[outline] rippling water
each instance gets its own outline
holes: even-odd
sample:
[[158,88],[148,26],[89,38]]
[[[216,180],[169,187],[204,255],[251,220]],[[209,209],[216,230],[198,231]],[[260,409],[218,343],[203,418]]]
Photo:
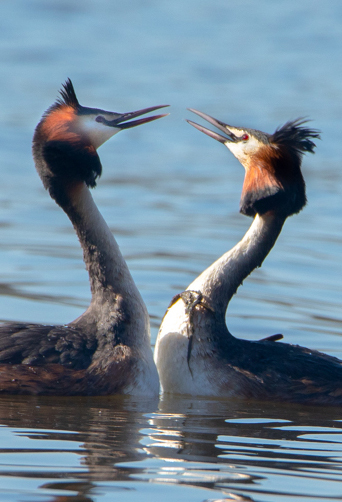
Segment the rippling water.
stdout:
[[[252,127],[270,132],[289,119],[307,115],[323,133],[315,156],[305,156],[303,167],[309,202],[303,212],[289,220],[265,264],[246,281],[230,305],[227,322],[234,335],[255,339],[282,331],[287,342],[305,345],[342,357],[341,323],[342,179],[341,170],[342,62],[342,2],[242,0],[236,3],[223,0],[154,1],[66,0],[5,0],[0,3],[0,141],[1,165],[0,216],[0,319],[56,323],[66,323],[79,315],[90,301],[88,283],[77,240],[66,216],[48,197],[35,172],[31,155],[31,137],[42,112],[53,102],[64,79],[72,78],[81,104],[123,112],[166,103],[172,104],[169,118],[119,134],[100,149],[104,173],[93,196],[118,241],[151,314],[153,344],[161,318],[172,296],[186,287],[194,277],[241,238],[251,221],[237,213],[244,170],[228,151],[186,124],[187,107],[194,107],[234,125]],[[327,500],[341,497],[341,415],[340,411],[211,400],[164,399],[158,404],[125,399],[77,400],[60,399],[0,398],[1,500],[70,500],[89,501],[151,499],[198,501],[213,500]]]
[[190,501],[235,500],[247,501],[302,500],[341,500],[342,441],[342,426],[339,412],[333,409],[326,410],[314,408],[223,401],[164,397],[159,404],[142,402],[129,398],[70,399],[20,398],[3,398],[0,403],[1,430],[0,467],[2,500],[51,500],[55,501],[140,500]]

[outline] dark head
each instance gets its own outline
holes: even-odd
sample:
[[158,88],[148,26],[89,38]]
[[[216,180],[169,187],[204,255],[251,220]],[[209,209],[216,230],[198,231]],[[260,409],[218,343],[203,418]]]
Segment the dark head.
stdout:
[[49,189],[51,195],[58,203],[58,192],[62,186],[70,186],[84,182],[88,187],[95,187],[97,177],[101,175],[102,167],[96,149],[118,132],[159,118],[166,115],[151,116],[127,122],[129,120],[163,107],[157,106],[127,113],[109,112],[101,109],[84,107],[78,102],[72,82],[69,78],[60,91],[61,96],[45,113],[36,128],[33,139],[33,155],[37,170],[43,182],[45,188]]
[[195,110],[190,110],[208,121],[227,135],[225,136],[212,131],[193,122],[187,121],[192,125],[206,134],[224,144],[229,149],[245,168],[245,176],[240,205],[240,211],[249,216],[253,216],[257,213],[261,215],[269,211],[275,211],[283,217],[287,217],[300,211],[306,205],[305,184],[301,171],[302,154],[306,152],[314,152],[315,144],[311,138],[319,139],[319,131],[305,127],[306,120],[299,119],[285,124],[271,135],[254,129],[233,127]]

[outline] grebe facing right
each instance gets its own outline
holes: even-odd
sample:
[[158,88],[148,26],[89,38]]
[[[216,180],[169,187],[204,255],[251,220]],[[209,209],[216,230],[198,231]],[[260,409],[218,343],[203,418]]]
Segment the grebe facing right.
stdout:
[[306,203],[305,184],[300,168],[303,152],[313,152],[315,145],[312,140],[319,137],[318,131],[305,127],[303,120],[290,121],[271,135],[256,130],[233,127],[195,110],[191,110],[218,128],[224,135],[212,131],[190,121],[191,125],[227,146],[245,168],[245,178],[242,192],[240,209],[242,213],[254,217],[252,225],[239,243],[215,262],[194,280],[183,293],[175,296],[163,319],[158,336],[155,351],[155,358],[163,391],[168,392],[194,395],[235,397],[248,399],[275,400],[313,404],[342,405],[342,360],[305,348],[279,342],[274,343],[274,338],[257,341],[250,341],[236,338],[226,329],[225,314],[230,300],[242,282],[255,268],[260,266],[274,244],[287,217],[299,212]]
[[33,140],[33,155],[38,173],[50,195],[65,212],[73,224],[83,250],[83,256],[89,275],[92,298],[89,308],[75,321],[63,326],[50,326],[35,324],[11,323],[0,326],[0,393],[58,395],[93,395],[130,394],[146,396],[157,396],[159,392],[159,379],[152,355],[148,312],[116,242],[93,200],[89,188],[96,187],[96,180],[101,174],[102,166],[96,150],[102,144],[119,131],[160,118],[165,115],[160,115],[130,120],[162,107],[158,106],[124,114],[84,107],[79,104],[72,83],[68,80],[61,91],[61,98],[46,111],[36,129]]

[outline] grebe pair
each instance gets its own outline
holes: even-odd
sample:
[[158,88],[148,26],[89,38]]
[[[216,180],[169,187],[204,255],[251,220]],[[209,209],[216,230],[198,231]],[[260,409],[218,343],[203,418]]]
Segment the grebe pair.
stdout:
[[[165,115],[152,116],[130,122],[126,121],[162,107],[154,107],[127,114],[120,114],[82,107],[78,102],[71,82],[67,81],[61,93],[61,98],[45,114],[36,129],[33,141],[33,155],[37,169],[45,187],[70,218],[81,243],[90,280],[92,299],[87,311],[67,326],[51,326],[17,323],[4,324],[0,329],[0,393],[86,395],[125,393],[145,396],[157,394],[160,388],[150,346],[149,322],[146,308],[114,239],[93,201],[88,187],[94,187],[102,167],[96,149],[118,131],[159,118]],[[165,315],[158,337],[155,356],[163,391],[211,396],[232,396],[265,399],[276,399],[323,404],[342,404],[342,363],[335,358],[296,346],[273,343],[277,336],[258,342],[238,340],[228,332],[225,322],[225,312],[230,299],[244,278],[260,265],[274,244],[287,217],[299,211],[305,204],[305,185],[300,169],[302,152],[313,151],[317,131],[305,128],[302,121],[290,122],[270,136],[255,130],[231,127],[205,114],[192,110],[224,132],[224,136],[191,122],[195,127],[226,145],[245,167],[246,174],[241,202],[241,212],[255,217],[251,227],[241,242],[200,275],[186,290],[175,298]]]

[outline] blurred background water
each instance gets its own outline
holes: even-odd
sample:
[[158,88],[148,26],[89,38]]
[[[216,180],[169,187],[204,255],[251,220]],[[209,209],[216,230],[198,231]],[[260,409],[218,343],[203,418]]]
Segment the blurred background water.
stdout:
[[[303,168],[309,204],[300,214],[290,218],[265,264],[247,279],[229,306],[227,324],[234,335],[254,339],[281,332],[287,342],[303,344],[342,358],[341,322],[342,184],[341,166],[342,66],[342,3],[338,0],[267,1],[181,0],[112,1],[108,0],[3,0],[0,4],[0,142],[1,164],[0,215],[0,319],[63,324],[79,316],[89,303],[90,295],[82,254],[69,220],[45,192],[32,164],[31,149],[32,133],[44,110],[53,103],[64,80],[71,77],[81,104],[120,112],[169,103],[170,117],[120,134],[99,149],[104,173],[93,195],[120,246],[151,314],[153,345],[162,316],[173,295],[183,290],[199,273],[242,237],[251,221],[238,213],[244,169],[224,147],[191,128],[183,119],[193,118],[186,108],[191,106],[233,125],[253,127],[270,133],[289,119],[308,117],[323,132],[315,156],[304,157]],[[138,403],[129,399],[87,400],[62,400],[1,398],[0,461],[0,499],[5,500],[148,500],[152,497],[168,500],[263,500],[326,499],[342,497],[340,454],[342,438],[338,411],[325,412],[306,408],[165,398],[159,403]]]

